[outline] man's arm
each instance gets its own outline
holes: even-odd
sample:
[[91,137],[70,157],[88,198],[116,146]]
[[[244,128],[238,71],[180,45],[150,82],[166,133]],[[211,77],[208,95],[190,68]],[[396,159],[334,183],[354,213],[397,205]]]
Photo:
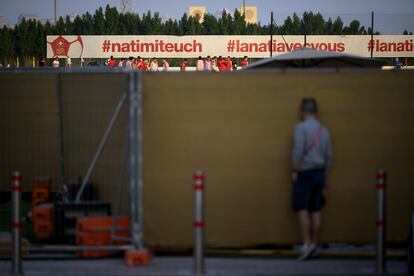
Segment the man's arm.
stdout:
[[327,137],[326,142],[325,159],[326,167],[326,171],[327,171],[331,168],[333,159],[333,153],[331,141],[330,134],[328,130],[326,128]]
[[301,163],[303,158],[305,147],[305,137],[303,129],[299,126],[301,125],[297,125],[294,132],[294,137],[292,153],[292,170],[295,171],[299,171]]

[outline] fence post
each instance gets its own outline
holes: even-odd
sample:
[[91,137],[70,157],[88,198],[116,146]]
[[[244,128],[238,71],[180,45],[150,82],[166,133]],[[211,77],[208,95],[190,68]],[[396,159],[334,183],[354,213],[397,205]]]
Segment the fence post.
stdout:
[[376,273],[385,273],[386,268],[386,264],[385,260],[386,256],[386,196],[385,192],[386,186],[386,175],[385,171],[381,169],[377,173],[376,179],[377,179],[376,187],[377,191],[377,218],[376,222],[377,230],[376,255]]
[[194,221],[193,225],[194,231],[193,235],[194,241],[194,271],[196,275],[204,274],[204,179],[205,181],[204,175],[202,171],[196,171],[194,174],[194,182],[193,186],[194,192]]
[[12,175],[12,270],[11,275],[22,275],[21,245],[21,226],[22,228],[21,219],[21,197],[22,187],[20,182],[22,178],[21,174],[18,172],[14,172]]

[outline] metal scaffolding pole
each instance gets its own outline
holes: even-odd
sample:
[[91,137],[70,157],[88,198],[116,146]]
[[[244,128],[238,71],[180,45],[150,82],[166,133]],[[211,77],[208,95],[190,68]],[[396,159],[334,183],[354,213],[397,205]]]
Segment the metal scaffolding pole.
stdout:
[[98,147],[89,166],[85,176],[82,180],[82,183],[80,188],[76,195],[75,202],[80,202],[82,194],[92,173],[99,158],[108,140],[111,133],[112,129],[125,102],[126,98],[126,94],[124,93],[123,93],[118,103],[114,112],[106,129]]
[[129,156],[128,160],[129,174],[130,198],[131,220],[132,225],[131,232],[132,241],[134,249],[140,251],[144,250],[143,245],[143,168],[142,145],[142,92],[139,73],[131,71],[128,75],[127,96],[128,94],[128,150]]
[[56,90],[58,105],[58,109],[59,131],[59,147],[60,149],[59,156],[60,182],[61,188],[64,195],[65,200],[66,199],[68,191],[66,186],[65,171],[65,151],[64,144],[63,111],[63,103],[61,85],[61,73],[57,74],[57,81]]
[[54,0],[54,23],[56,26],[57,20],[57,0]]

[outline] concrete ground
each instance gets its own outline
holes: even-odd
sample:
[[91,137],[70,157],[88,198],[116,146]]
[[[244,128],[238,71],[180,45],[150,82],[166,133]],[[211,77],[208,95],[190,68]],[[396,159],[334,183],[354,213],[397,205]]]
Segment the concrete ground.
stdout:
[[[294,259],[266,258],[242,258],[227,257],[223,258],[207,258],[205,263],[207,275],[250,275],[254,276],[265,275],[374,275],[375,260],[371,259],[317,259],[301,262]],[[24,275],[37,275],[41,276],[54,275],[137,275],[164,275],[168,276],[173,275],[192,275],[193,259],[190,257],[154,257],[149,267],[128,267],[124,265],[123,259],[119,258],[86,260],[24,260],[23,265],[23,269]],[[406,275],[407,271],[405,260],[391,260],[387,262],[388,274],[401,275]],[[0,275],[7,275],[10,271],[11,265],[10,261],[0,260]]]

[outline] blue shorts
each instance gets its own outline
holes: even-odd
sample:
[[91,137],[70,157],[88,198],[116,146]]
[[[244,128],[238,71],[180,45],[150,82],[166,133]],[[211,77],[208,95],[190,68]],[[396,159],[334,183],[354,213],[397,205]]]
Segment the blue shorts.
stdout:
[[299,172],[297,181],[293,184],[292,203],[293,210],[296,212],[302,210],[306,210],[312,213],[320,211],[324,204],[323,190],[325,185],[325,169],[316,169],[312,170],[303,171]]

